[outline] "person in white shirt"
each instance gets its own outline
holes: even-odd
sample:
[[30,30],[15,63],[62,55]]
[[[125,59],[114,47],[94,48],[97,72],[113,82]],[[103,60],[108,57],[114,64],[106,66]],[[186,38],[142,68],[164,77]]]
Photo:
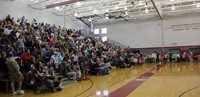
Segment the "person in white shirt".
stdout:
[[75,51],[73,55],[72,54],[73,62],[77,62],[79,58],[78,53]]
[[10,35],[10,34],[12,30],[8,28],[5,28],[4,31],[4,35],[8,35],[6,36]]
[[17,41],[18,46],[18,50],[21,52],[24,52],[25,51],[25,47],[24,43],[26,42],[25,38],[23,36],[19,35],[19,37]]
[[58,55],[56,51],[55,51],[53,55],[52,54],[51,59],[53,59],[54,63],[54,67],[55,69],[59,69],[59,65],[62,63],[58,60]]

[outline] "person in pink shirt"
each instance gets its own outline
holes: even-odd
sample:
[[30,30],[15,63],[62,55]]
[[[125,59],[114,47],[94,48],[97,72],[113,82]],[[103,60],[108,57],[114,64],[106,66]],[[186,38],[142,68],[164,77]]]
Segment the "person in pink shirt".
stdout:
[[49,44],[51,45],[55,45],[58,41],[56,37],[53,37],[53,39],[51,39]]
[[139,55],[137,59],[138,59],[139,64],[142,64],[142,61],[143,59],[141,55]]

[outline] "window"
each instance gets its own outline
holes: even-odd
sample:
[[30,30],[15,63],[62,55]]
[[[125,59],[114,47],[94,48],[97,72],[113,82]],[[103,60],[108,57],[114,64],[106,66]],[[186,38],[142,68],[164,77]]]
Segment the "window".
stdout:
[[107,34],[107,28],[102,28],[102,32],[100,33],[104,34]]
[[99,29],[95,29],[94,32],[94,34],[99,34]]
[[103,36],[105,37],[102,37],[102,41],[104,42],[107,41],[107,36]]

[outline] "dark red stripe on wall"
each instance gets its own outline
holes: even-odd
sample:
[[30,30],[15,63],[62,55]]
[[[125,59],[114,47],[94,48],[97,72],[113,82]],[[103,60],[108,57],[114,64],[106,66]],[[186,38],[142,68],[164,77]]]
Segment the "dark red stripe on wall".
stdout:
[[[185,46],[165,46],[164,48],[193,48],[200,47],[200,45],[189,45]],[[138,50],[147,49],[161,49],[164,47],[144,47],[142,48],[131,48],[134,49]]]
[[157,72],[158,68],[153,68],[153,69],[145,73],[136,79],[132,81],[118,89],[108,95],[108,97],[126,97],[128,95],[143,83],[145,82],[143,81],[145,81],[155,73],[156,70]]

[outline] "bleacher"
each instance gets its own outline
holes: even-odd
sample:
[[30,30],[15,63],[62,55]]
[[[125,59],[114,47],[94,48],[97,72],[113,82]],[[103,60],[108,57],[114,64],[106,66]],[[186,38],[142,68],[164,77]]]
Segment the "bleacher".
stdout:
[[[26,77],[27,69],[31,71],[31,64],[35,64],[37,62],[42,62],[43,67],[50,65],[54,69],[55,79],[59,77],[63,77],[63,83],[64,85],[72,83],[76,80],[81,81],[83,78],[84,80],[88,78],[87,72],[92,75],[104,75],[110,73],[111,64],[106,64],[105,59],[112,63],[113,57],[112,58],[113,52],[118,52],[121,50],[120,48],[116,49],[117,47],[113,45],[105,44],[101,41],[95,39],[84,35],[80,32],[78,30],[58,27],[54,25],[47,24],[43,23],[39,23],[35,20],[31,23],[18,19],[17,21],[13,20],[9,14],[4,20],[0,21],[0,29],[1,33],[0,42],[0,53],[4,52],[7,54],[13,52],[14,57],[19,57],[19,60],[17,60],[20,70],[23,74],[25,78],[25,81],[27,81]],[[78,73],[79,69],[83,73],[81,77],[71,80],[70,75],[66,75],[66,68],[70,67],[70,72],[74,72]],[[5,84],[6,82],[6,90],[3,91],[9,92],[9,86],[10,81],[8,77],[5,77],[5,74],[0,72],[0,83]],[[23,88],[25,89],[29,85],[27,82],[23,82]],[[96,64],[96,59],[101,59],[99,67]],[[68,59],[73,62],[67,67],[64,65],[68,64]],[[78,62],[78,67],[74,68],[76,62]],[[106,55],[103,55],[99,52],[104,52]],[[90,61],[91,58],[94,62],[92,64]],[[55,51],[58,55],[54,55]],[[52,63],[50,59],[54,59]],[[49,71],[45,71],[44,74],[46,77],[45,73]],[[77,51],[78,55],[75,54]],[[65,63],[63,66],[63,61]],[[78,57],[78,59],[74,59]],[[26,52],[29,51],[30,53]]]

